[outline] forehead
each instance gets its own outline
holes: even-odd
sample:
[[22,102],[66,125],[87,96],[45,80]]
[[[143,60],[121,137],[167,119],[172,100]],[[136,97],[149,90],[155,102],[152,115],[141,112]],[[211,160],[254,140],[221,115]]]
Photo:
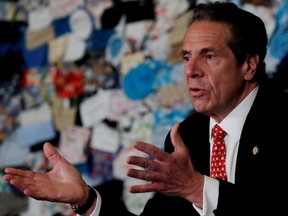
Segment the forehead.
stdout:
[[194,51],[192,50],[202,49],[206,47],[222,48],[227,47],[227,42],[228,40],[231,36],[231,32],[227,24],[223,23],[214,22],[206,21],[197,21],[193,23],[192,23],[187,30],[184,36],[183,43],[183,49],[185,50],[189,50]]

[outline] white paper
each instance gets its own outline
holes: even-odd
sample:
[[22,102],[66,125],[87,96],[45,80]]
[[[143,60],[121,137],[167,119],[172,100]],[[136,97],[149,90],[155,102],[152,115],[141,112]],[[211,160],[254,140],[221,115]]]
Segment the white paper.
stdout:
[[88,39],[92,32],[93,28],[92,20],[90,18],[88,12],[83,9],[78,9],[72,13],[69,20],[70,26],[73,34],[74,34],[78,37],[84,40]]
[[105,152],[109,152],[114,153],[118,150],[119,146],[119,138],[117,130],[108,126],[103,123],[99,123],[93,127],[91,143],[91,147]]
[[67,36],[67,45],[63,58],[63,62],[70,62],[75,61],[81,59],[84,55],[86,50],[86,46],[85,41],[79,38],[75,35],[74,34],[70,34],[68,35]]
[[50,12],[51,11],[47,8],[41,7],[33,11],[29,12],[28,17],[28,25],[29,31],[36,31],[49,26],[50,25],[52,21],[52,18]]
[[108,90],[102,90],[100,89],[97,93],[89,98],[85,99],[80,105],[80,116],[84,127],[91,127],[95,125],[107,117],[110,111],[110,104],[111,92]]
[[32,108],[28,109],[20,112],[18,119],[20,123],[21,126],[26,126],[39,123],[50,121],[52,120],[51,107],[46,103],[44,103],[39,106],[40,107]]

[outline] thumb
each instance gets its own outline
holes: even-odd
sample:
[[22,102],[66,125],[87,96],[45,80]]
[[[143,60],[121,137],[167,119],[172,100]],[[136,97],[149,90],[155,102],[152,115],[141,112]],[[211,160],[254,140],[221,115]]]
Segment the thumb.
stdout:
[[53,166],[57,163],[62,159],[62,157],[56,149],[55,147],[50,144],[51,143],[46,142],[43,147],[43,150],[44,154],[49,161],[50,162],[54,165]]
[[174,125],[171,130],[170,137],[173,145],[175,149],[176,150],[172,153],[175,154],[181,158],[183,159],[187,157],[184,156],[188,155],[188,150],[184,143],[180,134],[179,131],[180,124],[178,123]]

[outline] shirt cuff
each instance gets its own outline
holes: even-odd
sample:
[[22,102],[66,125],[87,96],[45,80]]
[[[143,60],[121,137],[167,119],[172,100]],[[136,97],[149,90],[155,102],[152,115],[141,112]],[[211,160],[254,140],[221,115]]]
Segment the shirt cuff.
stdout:
[[[98,191],[94,189],[97,195],[97,200],[95,208],[91,214],[89,215],[92,216],[99,216],[101,208],[102,200],[100,195]],[[76,216],[82,216],[80,215],[76,214],[78,215]]]
[[203,215],[214,215],[213,212],[213,210],[217,208],[219,192],[219,181],[213,178],[206,176],[204,176],[204,181],[203,200]]

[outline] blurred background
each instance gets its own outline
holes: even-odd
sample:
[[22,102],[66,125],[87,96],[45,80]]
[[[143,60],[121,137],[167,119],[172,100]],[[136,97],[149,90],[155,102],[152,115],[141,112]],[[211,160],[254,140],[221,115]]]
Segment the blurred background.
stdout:
[[[130,154],[141,154],[130,147],[134,140],[141,140],[151,143],[162,149],[166,134],[175,123],[183,120],[193,109],[183,83],[183,63],[179,56],[182,38],[193,10],[196,4],[210,2],[202,0],[64,0],[0,0],[0,178],[5,167],[17,167],[42,172],[48,171],[51,167],[42,154],[42,145],[47,141],[54,145],[66,159],[76,167],[91,186],[97,187],[103,196],[111,196],[111,203],[120,202],[135,214],[139,214],[152,193],[138,194],[130,194],[127,190],[128,185],[139,183],[139,181],[125,176],[126,165],[125,160]],[[232,1],[240,7],[261,17],[266,25],[269,41],[266,62],[267,75],[279,87],[288,91],[288,0],[236,0]],[[0,179],[0,216],[70,216],[74,215],[68,205],[39,201],[26,197],[19,191]]]

